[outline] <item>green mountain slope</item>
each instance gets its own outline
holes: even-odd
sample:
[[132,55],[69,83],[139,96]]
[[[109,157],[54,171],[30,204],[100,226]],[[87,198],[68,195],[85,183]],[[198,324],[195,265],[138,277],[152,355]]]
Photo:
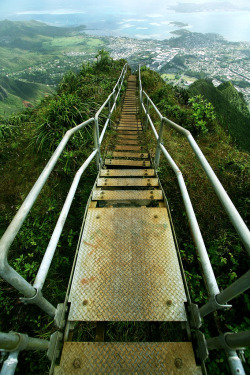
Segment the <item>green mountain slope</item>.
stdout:
[[34,104],[40,99],[47,95],[51,94],[54,90],[52,88],[42,84],[21,81],[16,79],[12,79],[8,77],[2,77],[0,80],[0,115],[6,115],[22,110],[26,107],[32,106]]
[[247,104],[244,99],[243,95],[236,90],[236,89],[230,81],[221,84],[218,88],[225,98],[238,110],[243,114],[248,117],[250,116],[249,110]]
[[217,116],[221,124],[227,129],[229,133],[237,142],[239,146],[246,150],[250,150],[250,115],[244,100],[230,82],[224,83],[217,89],[211,82],[204,80],[198,80],[190,86],[188,90],[191,96],[201,95],[210,102],[212,103],[215,108]]

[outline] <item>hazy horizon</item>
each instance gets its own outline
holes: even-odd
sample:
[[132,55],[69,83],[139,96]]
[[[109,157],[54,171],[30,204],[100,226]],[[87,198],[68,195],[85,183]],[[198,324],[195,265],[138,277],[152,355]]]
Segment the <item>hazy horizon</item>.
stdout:
[[[186,30],[205,33],[209,33],[213,32],[222,35],[225,39],[233,41],[250,41],[250,3],[246,0],[239,0],[236,4],[230,1],[224,0],[211,1],[207,0],[170,0],[167,4],[161,0],[146,0],[142,1],[127,0],[118,2],[115,0],[106,0],[104,4],[101,0],[94,1],[86,0],[83,2],[79,0],[71,0],[70,7],[68,1],[64,0],[45,0],[42,2],[27,0],[20,1],[16,0],[1,0],[1,7],[0,20],[6,19],[23,21],[32,19],[57,26],[76,26],[85,24],[90,33],[94,34],[120,36],[126,36],[138,38],[166,39],[174,35],[170,33],[179,28],[185,28]],[[180,22],[185,25],[179,26],[174,22]]]

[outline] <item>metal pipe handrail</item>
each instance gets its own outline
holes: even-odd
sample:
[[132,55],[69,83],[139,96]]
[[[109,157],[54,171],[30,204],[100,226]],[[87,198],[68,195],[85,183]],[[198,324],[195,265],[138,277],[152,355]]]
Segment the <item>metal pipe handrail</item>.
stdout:
[[225,190],[209,164],[206,159],[190,132],[184,128],[163,116],[162,115],[156,106],[144,90],[142,92],[142,100],[144,95],[150,103],[158,115],[161,121],[163,121],[167,123],[181,134],[185,135],[188,141],[200,163],[206,174],[214,190],[222,204],[233,225],[235,228],[249,255],[250,255],[250,233],[246,225]]
[[[202,267],[205,276],[207,289],[210,295],[214,295],[219,293],[219,289],[207,252],[193,208],[184,179],[180,170],[163,145],[160,142],[160,147],[169,164],[173,170],[175,172],[180,189],[186,210],[190,227],[194,240],[196,246],[199,254]],[[159,140],[158,134],[151,119],[149,114],[147,114],[148,119],[156,139]],[[143,105],[145,113],[147,112]]]
[[[56,313],[56,308],[49,303],[42,295],[41,290],[44,283],[51,263],[54,255],[57,244],[67,216],[77,187],[81,176],[96,154],[100,153],[99,130],[98,121],[98,117],[106,104],[110,102],[111,98],[114,97],[114,102],[112,108],[113,112],[118,97],[127,71],[127,64],[125,64],[112,92],[108,97],[95,116],[67,131],[28,195],[5,232],[0,241],[0,275],[27,298],[22,299],[23,301],[35,304],[51,316],[54,317]],[[92,122],[94,122],[97,131],[94,135],[95,146],[94,150],[78,171],[75,177],[58,220],[51,239],[46,251],[44,257],[37,274],[34,286],[31,285],[8,264],[8,253],[9,249],[21,227],[53,169],[70,138],[76,132],[84,128]],[[107,126],[102,133],[102,141]],[[118,93],[115,97],[115,91],[118,86]],[[111,115],[109,112],[108,119],[110,119]]]
[[37,290],[39,289],[41,290],[43,286],[52,261],[53,257],[63,229],[66,220],[73,200],[81,177],[84,172],[93,159],[97,153],[97,150],[94,150],[81,167],[77,172],[71,186],[66,199],[63,207],[52,235],[50,241],[46,250],[38,271],[33,285]]

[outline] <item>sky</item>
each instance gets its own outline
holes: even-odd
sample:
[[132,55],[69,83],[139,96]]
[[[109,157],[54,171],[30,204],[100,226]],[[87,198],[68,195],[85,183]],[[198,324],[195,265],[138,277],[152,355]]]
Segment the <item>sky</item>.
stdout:
[[167,2],[163,0],[69,0],[44,0],[40,1],[34,0],[0,0],[0,16],[3,20],[4,17],[8,18],[9,15],[20,14],[42,14],[48,13],[58,14],[85,13],[92,12],[96,10],[105,12],[126,13],[139,13],[144,14],[148,12],[164,12],[168,9],[174,11],[177,5],[179,11],[185,4],[190,4],[192,10],[194,5],[209,4],[213,3],[213,9],[217,3],[218,6],[223,4],[225,9],[237,9],[241,10],[250,9],[250,0],[237,0],[237,2],[230,0],[168,0]]

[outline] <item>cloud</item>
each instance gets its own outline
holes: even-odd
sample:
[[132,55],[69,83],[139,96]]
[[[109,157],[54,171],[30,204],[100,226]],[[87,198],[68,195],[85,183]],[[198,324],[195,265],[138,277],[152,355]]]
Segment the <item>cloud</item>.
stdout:
[[122,24],[121,28],[128,28],[135,27],[135,25],[127,23],[123,24]]
[[140,30],[147,30],[149,28],[147,27],[138,27],[135,29]]
[[153,18],[159,18],[164,16],[161,14],[149,14],[145,16],[148,16],[146,17]]
[[122,21],[127,22],[146,22],[146,19],[135,19],[131,18],[133,19],[125,19]]
[[152,23],[148,23],[153,26],[159,26],[157,27],[161,26],[161,23],[153,22]]

